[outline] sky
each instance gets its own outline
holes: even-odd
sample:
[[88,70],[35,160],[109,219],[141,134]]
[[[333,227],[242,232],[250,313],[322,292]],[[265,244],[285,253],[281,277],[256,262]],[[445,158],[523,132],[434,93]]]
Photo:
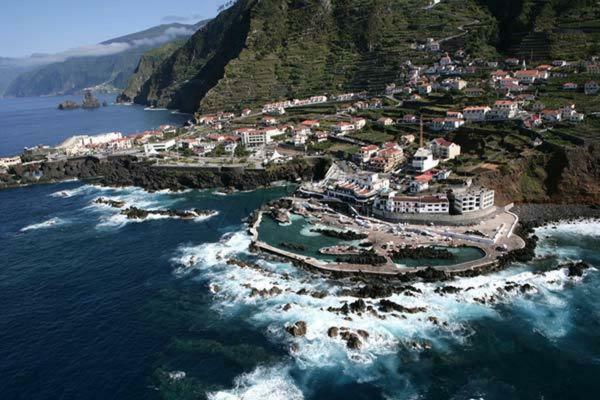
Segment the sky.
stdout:
[[227,0],[69,0],[1,0],[0,5],[0,57],[25,57],[35,53],[53,54],[63,52],[70,49],[88,46],[113,38],[139,31],[159,24],[176,22],[187,23],[194,23],[200,20],[214,17],[217,13],[217,8]]

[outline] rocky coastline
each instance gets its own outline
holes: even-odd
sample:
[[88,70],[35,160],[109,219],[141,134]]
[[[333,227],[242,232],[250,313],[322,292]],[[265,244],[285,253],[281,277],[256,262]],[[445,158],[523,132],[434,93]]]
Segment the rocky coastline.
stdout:
[[263,187],[269,187],[273,182],[286,181],[293,182],[301,180],[322,179],[330,165],[330,160],[326,158],[298,159],[279,165],[263,169],[252,169],[232,167],[211,168],[207,167],[159,167],[133,156],[117,156],[100,159],[96,157],[90,156],[59,161],[17,165],[10,168],[7,174],[0,174],[0,189],[23,186],[34,184],[53,183],[75,179],[92,182],[100,185],[117,187],[136,186],[151,192],[162,190],[181,191],[187,189],[201,189],[222,188],[240,190],[252,190]]
[[600,205],[572,204],[549,204],[543,203],[539,204],[529,203],[516,205],[511,211],[519,217],[521,225],[531,228],[539,227],[546,224],[559,222],[563,221],[585,219],[600,219]]

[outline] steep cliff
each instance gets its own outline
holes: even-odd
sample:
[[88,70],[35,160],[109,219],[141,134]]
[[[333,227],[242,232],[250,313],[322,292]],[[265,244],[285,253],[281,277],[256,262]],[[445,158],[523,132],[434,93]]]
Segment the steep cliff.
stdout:
[[[410,48],[418,40],[428,37],[441,38],[460,33],[459,27],[478,21],[486,22],[489,16],[474,0],[447,0],[432,9],[425,9],[425,2],[420,0],[239,0],[198,32],[157,69],[135,98],[135,102],[176,108],[190,112],[198,110],[234,109],[284,98],[308,96],[316,93],[345,91],[378,90],[397,77],[399,65],[413,55],[416,59],[424,55]],[[486,37],[487,23],[472,29]]]
[[497,191],[497,200],[501,203],[515,202],[520,203],[552,203],[600,205],[600,145],[596,142],[573,148],[565,148],[555,147],[547,150],[544,154],[533,157],[526,157],[514,162],[507,168],[483,174],[478,178],[480,183]]
[[600,20],[600,12],[594,0],[445,0],[432,8],[426,7],[427,1],[421,0],[238,0],[233,6],[224,11],[157,68],[135,97],[135,102],[181,109],[188,112],[224,109],[238,109],[278,99],[300,97],[326,92],[381,90],[386,83],[396,80],[400,63],[410,59],[417,63],[424,55],[410,46],[429,37],[437,39],[456,38],[473,56],[486,56],[497,51],[541,59],[575,57],[592,54],[600,48],[600,36],[596,27]]
[[185,40],[177,40],[166,44],[156,49],[151,50],[143,54],[134,72],[129,79],[126,87],[123,92],[119,95],[117,101],[122,102],[132,102],[135,97],[139,92],[144,83],[150,78],[152,74],[159,66],[163,62],[175,52],[179,48],[185,44]]

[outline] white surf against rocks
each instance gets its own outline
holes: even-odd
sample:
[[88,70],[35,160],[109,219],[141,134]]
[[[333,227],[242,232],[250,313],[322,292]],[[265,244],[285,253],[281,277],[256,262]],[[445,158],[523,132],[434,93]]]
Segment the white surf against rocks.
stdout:
[[288,368],[284,366],[275,366],[269,368],[263,367],[259,367],[250,373],[244,374],[236,378],[232,389],[208,393],[207,396],[209,400],[296,400],[301,400],[305,398],[288,373]]
[[[250,315],[247,320],[273,340],[289,346],[289,353],[299,368],[337,368],[348,378],[364,380],[382,379],[386,373],[378,361],[383,357],[393,357],[401,350],[417,355],[430,348],[440,352],[448,351],[452,343],[464,344],[476,333],[471,323],[483,317],[501,319],[502,314],[497,305],[507,305],[517,308],[536,331],[552,340],[563,337],[570,329],[570,311],[566,305],[564,289],[580,282],[581,278],[569,277],[565,268],[536,272],[525,266],[515,266],[499,273],[468,278],[460,278],[444,283],[412,283],[414,290],[392,295],[386,299],[416,312],[379,312],[379,299],[363,299],[375,312],[350,312],[346,314],[335,310],[346,304],[357,302],[359,298],[342,295],[343,291],[357,285],[345,281],[332,283],[316,274],[303,271],[287,263],[259,259],[242,266],[227,261],[233,258],[251,258],[248,248],[251,239],[244,231],[224,236],[220,242],[181,246],[173,260],[176,274],[182,275],[194,268],[200,271],[199,279],[208,281],[215,303],[214,309],[228,317],[239,315]],[[362,332],[360,348],[350,349],[340,335],[341,329],[357,334]],[[306,322],[306,333],[297,337],[290,335],[285,328],[298,321]],[[339,328],[336,336],[328,335],[331,327]],[[576,229],[578,235],[596,232]],[[598,273],[594,268],[585,273]],[[552,230],[561,232],[562,226]]]

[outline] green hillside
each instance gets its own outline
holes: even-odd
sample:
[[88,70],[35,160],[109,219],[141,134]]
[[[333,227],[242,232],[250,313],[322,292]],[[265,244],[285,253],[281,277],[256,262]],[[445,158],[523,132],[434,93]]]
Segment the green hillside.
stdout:
[[134,72],[129,79],[125,89],[118,98],[118,101],[125,102],[131,102],[138,93],[143,85],[150,77],[156,68],[179,48],[185,44],[185,40],[177,40],[166,44],[156,49],[151,50],[143,54]]
[[[451,39],[444,43],[445,48],[465,47],[472,56],[496,58],[500,53],[528,54],[532,59],[589,55],[599,43],[597,36],[598,6],[590,0],[445,0],[431,9],[426,7],[429,2],[424,0],[239,0],[233,6],[222,13],[161,64],[142,87],[134,100],[139,103],[176,108],[190,112],[230,109],[259,105],[273,100],[344,91],[380,91],[388,83],[398,79],[399,65],[409,59],[415,63],[432,61],[425,52],[415,50],[413,45],[426,39]],[[567,28],[580,18],[585,15],[587,25],[573,29]],[[575,45],[563,44],[575,40]]]

